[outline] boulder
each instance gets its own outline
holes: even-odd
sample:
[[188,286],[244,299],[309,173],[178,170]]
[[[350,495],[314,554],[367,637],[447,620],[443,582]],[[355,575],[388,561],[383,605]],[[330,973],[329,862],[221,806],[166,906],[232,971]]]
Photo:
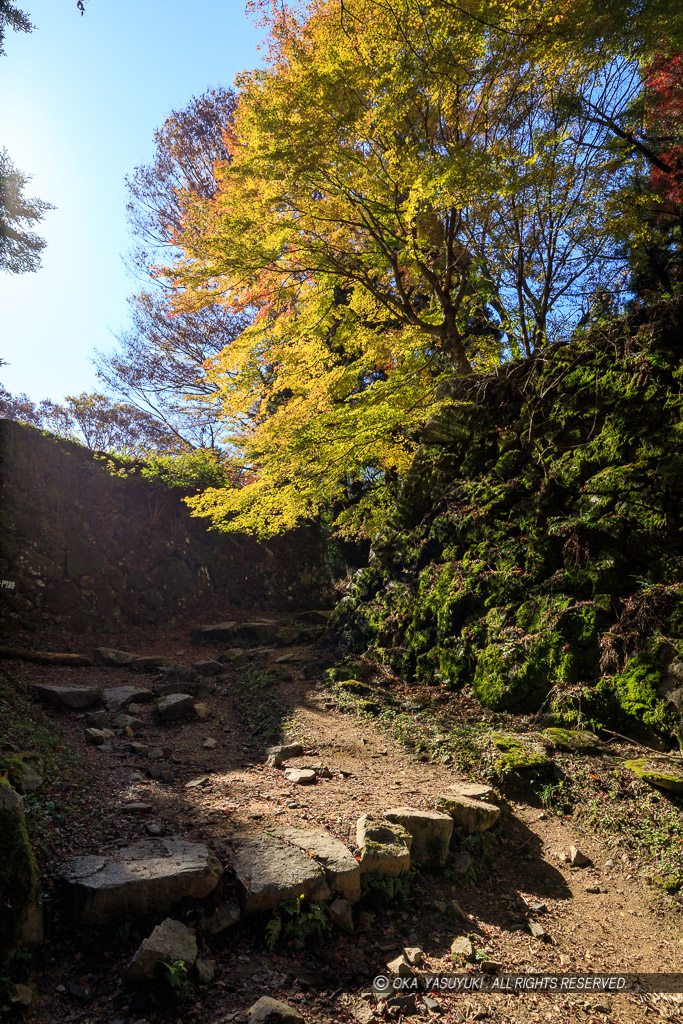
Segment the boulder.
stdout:
[[139,841],[107,855],[89,855],[72,858],[61,877],[65,885],[77,918],[84,924],[100,924],[128,917],[167,913],[177,901],[186,898],[203,898],[215,888],[221,875],[220,865],[211,855],[205,844],[169,839]]
[[121,686],[119,687],[109,688],[104,691],[104,699],[105,705],[108,711],[114,713],[119,712],[132,703],[146,703],[152,701],[156,695],[151,690],[144,688],[129,686]]
[[194,716],[195,710],[194,708],[195,698],[191,695],[184,693],[168,695],[157,702],[157,708],[158,713],[162,721],[170,722],[185,718]]
[[360,866],[350,851],[339,839],[322,830],[284,826],[270,830],[275,835],[310,855],[323,869],[325,878],[331,889],[336,891],[351,904],[357,903],[361,896],[360,879]]
[[361,873],[377,873],[397,877],[406,873],[410,866],[410,852],[412,837],[408,831],[399,824],[390,822],[384,818],[373,814],[365,814],[358,819],[356,830],[356,842],[361,851],[360,867]]
[[70,709],[83,709],[91,707],[101,699],[102,691],[100,687],[90,686],[60,686],[48,684],[35,684],[32,689],[41,700],[58,707]]
[[404,827],[412,837],[410,852],[411,863],[437,869],[443,867],[448,855],[450,841],[454,825],[452,817],[447,813],[403,807],[386,810],[384,816],[388,820]]
[[175,663],[163,668],[162,674],[162,682],[171,684],[178,683],[198,682],[200,677],[194,669]]
[[156,976],[157,964],[181,962],[188,968],[193,966],[197,958],[198,947],[193,933],[181,922],[168,918],[156,926],[148,938],[144,939],[133,958],[125,973],[128,981],[152,981]]
[[441,811],[450,815],[454,822],[468,834],[485,831],[493,826],[500,816],[500,808],[493,804],[453,794],[445,794],[437,797],[437,808]]
[[231,865],[241,889],[241,898],[243,913],[248,914],[276,909],[283,901],[304,896],[310,901],[327,900],[330,894],[322,869],[312,857],[277,836],[260,836],[238,837],[232,840]]
[[5,779],[0,776],[0,834],[2,846],[2,868],[0,872],[0,973],[4,974],[13,955],[22,944],[36,946],[42,942],[42,913],[38,873],[26,830],[23,801]]
[[82,719],[83,722],[86,727],[91,727],[100,729],[109,728],[110,724],[110,717],[107,711],[103,710],[86,712]]
[[108,729],[86,728],[84,731],[84,738],[89,745],[100,746],[107,744],[115,735],[113,731]]
[[249,1024],[303,1024],[304,1018],[298,1010],[285,1003],[267,996],[263,996],[247,1010]]
[[93,657],[97,664],[108,667],[128,666],[134,660],[135,656],[127,652],[122,651],[106,647],[101,647],[94,650]]

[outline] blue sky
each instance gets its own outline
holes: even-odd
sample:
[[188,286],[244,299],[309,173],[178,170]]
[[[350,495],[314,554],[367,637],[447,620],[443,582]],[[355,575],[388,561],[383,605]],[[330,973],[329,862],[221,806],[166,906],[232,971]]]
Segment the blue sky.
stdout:
[[125,175],[153,156],[153,133],[171,112],[211,86],[232,84],[236,74],[261,62],[257,47],[262,34],[245,11],[245,0],[89,0],[82,18],[74,0],[15,0],[37,27],[31,35],[8,33],[0,63],[0,146],[5,146],[17,168],[34,176],[26,191],[56,205],[38,228],[47,243],[40,272],[21,275],[0,274],[0,356],[11,364],[0,369],[0,379],[11,392],[25,392],[36,401],[47,396],[55,400],[98,387],[92,360],[95,349],[110,350],[127,319],[127,297],[140,286],[126,271],[122,257],[131,245],[126,220]]

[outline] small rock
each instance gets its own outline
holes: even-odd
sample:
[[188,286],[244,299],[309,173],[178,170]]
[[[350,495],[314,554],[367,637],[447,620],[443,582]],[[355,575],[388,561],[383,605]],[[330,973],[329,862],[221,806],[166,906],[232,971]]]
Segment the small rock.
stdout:
[[414,967],[418,967],[423,963],[424,957],[423,950],[419,947],[407,947],[403,949],[403,954],[410,965]]
[[282,758],[276,755],[269,755],[265,763],[266,767],[278,769],[282,768],[283,762]]
[[208,705],[202,702],[194,703],[194,713],[200,720],[204,720],[208,718],[210,714],[210,709]]
[[191,716],[194,712],[194,699],[191,695],[185,694],[173,694],[160,699],[157,704],[157,710],[161,719],[165,722],[174,721]]
[[389,973],[401,977],[411,977],[414,973],[413,969],[407,958],[402,953],[402,955],[387,963],[387,969]]
[[145,656],[141,657],[134,657],[128,666],[134,671],[148,673],[155,672],[168,666],[168,660],[162,656]]
[[144,727],[144,724],[142,720],[128,714],[120,713],[114,720],[114,725],[115,727],[123,730],[130,729],[133,733]]
[[122,813],[129,813],[133,814],[140,813],[146,813],[153,810],[153,805],[148,803],[133,801],[119,806],[118,810]]
[[577,848],[575,846],[571,846],[569,852],[569,861],[572,866],[577,867],[583,867],[589,865],[591,862],[589,858]]
[[84,736],[87,743],[96,746],[100,746],[105,743],[107,739],[104,730],[93,728],[86,728],[84,731]]
[[84,985],[73,983],[68,986],[67,990],[70,995],[81,1002],[87,1003],[92,1001],[95,995],[93,990],[90,985],[86,984]]
[[533,921],[527,921],[527,928],[532,937],[545,940],[547,939],[547,932],[539,922]]
[[460,904],[455,900],[450,900],[450,906],[451,910],[454,915],[464,921],[469,921],[466,913]]
[[533,904],[529,907],[530,911],[536,914],[543,914],[547,912],[547,905],[541,902]]
[[301,1013],[296,1009],[283,1002],[264,995],[248,1009],[248,1024],[303,1024],[304,1019]]
[[502,963],[491,959],[483,959],[480,964],[482,971],[489,973],[494,973],[502,969]]
[[125,973],[128,980],[140,981],[153,980],[156,975],[156,967],[157,963],[182,961],[189,968],[195,963],[197,956],[197,942],[191,931],[181,922],[168,918],[153,930],[150,936],[143,941]]
[[465,937],[457,937],[451,945],[451,954],[455,957],[461,957],[470,962],[474,961],[475,953],[473,944],[469,938]]
[[186,783],[184,789],[192,789],[205,786],[210,784],[211,780],[209,776],[202,776],[191,780]]
[[219,661],[208,659],[193,663],[191,667],[194,672],[204,677],[209,677],[217,675],[224,671],[224,667]]
[[195,963],[195,968],[197,973],[198,979],[201,984],[208,984],[214,980],[216,963],[215,960],[198,957]]
[[494,802],[494,791],[492,787],[485,784],[462,782],[448,787],[447,793],[479,801],[490,802]]
[[605,861],[604,866],[606,868],[612,868],[616,865],[613,859],[610,858]]
[[165,830],[161,822],[155,821],[156,822],[151,822],[146,825],[146,830],[149,835],[156,836],[158,837],[163,835]]
[[203,744],[203,748],[208,749],[213,749],[217,746],[217,742],[213,737],[208,737]]
[[304,785],[315,783],[316,777],[315,771],[311,769],[306,769],[286,768],[284,774],[285,779],[293,784]]
[[546,812],[542,812],[538,815],[537,820],[542,821],[543,821],[547,820],[548,816]]
[[423,996],[422,1002],[424,1007],[431,1013],[438,1015],[440,1015],[444,1012],[441,1004],[438,1000],[428,996]]
[[155,695],[151,690],[143,688],[130,686],[121,686],[112,688],[105,689],[103,696],[106,708],[109,712],[117,713],[128,707],[132,703],[141,704],[148,703],[154,699]]
[[354,1018],[359,1024],[373,1024],[377,1019],[371,1007],[365,1004],[358,1004],[352,1008],[351,1011]]
[[351,904],[345,899],[337,899],[332,902],[329,907],[329,913],[331,921],[341,930],[348,934],[354,934],[354,927]]
[[599,884],[594,884],[586,887],[585,891],[589,894],[600,894],[603,890]]
[[303,755],[303,748],[301,744],[297,743],[293,743],[268,747],[266,751],[267,756],[275,756],[280,757],[283,761],[292,758],[298,757]]
[[172,769],[167,767],[163,769],[160,776],[160,780],[165,783],[171,783],[175,781],[175,775]]
[[101,665],[109,667],[113,667],[129,665],[134,659],[134,655],[127,652],[105,647],[101,647],[94,650],[93,655],[96,662]]
[[34,992],[31,987],[17,982],[14,986],[14,994],[11,1001],[15,1005],[26,1007],[30,1006],[33,1002]]

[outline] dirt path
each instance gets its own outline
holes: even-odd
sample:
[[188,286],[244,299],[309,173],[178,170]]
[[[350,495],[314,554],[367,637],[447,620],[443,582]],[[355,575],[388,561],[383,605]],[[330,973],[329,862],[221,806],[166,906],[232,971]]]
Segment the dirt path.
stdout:
[[[369,1020],[368,984],[404,946],[422,945],[428,970],[454,970],[449,945],[458,934],[470,933],[478,953],[500,964],[503,971],[564,972],[680,971],[683,967],[681,920],[653,907],[651,892],[632,871],[630,863],[584,832],[573,818],[544,815],[525,802],[504,802],[500,826],[471,849],[472,864],[465,875],[418,875],[406,905],[375,904],[356,913],[356,935],[335,934],[325,945],[297,950],[283,945],[268,953],[261,933],[249,925],[216,937],[205,952],[216,961],[216,978],[180,1009],[156,1006],[122,985],[120,972],[140,941],[134,926],[120,930],[105,949],[66,923],[56,896],[33,1023],[126,1024],[147,1019],[226,1023],[265,993],[299,1006],[307,1022]],[[93,782],[87,796],[92,812],[76,831],[59,826],[45,870],[53,876],[66,854],[104,851],[151,833],[207,840],[225,855],[232,835],[260,831],[269,824],[316,823],[353,847],[356,819],[363,813],[400,805],[433,808],[437,793],[460,778],[444,765],[420,762],[377,725],[335,709],[320,686],[322,650],[289,648],[293,661],[277,662],[284,650],[263,651],[209,683],[207,719],[162,726],[147,706],[135,739],[163,750],[175,780],[169,783],[148,779],[149,757],[124,753],[118,745],[108,754],[86,744],[79,714],[53,712],[69,741],[89,768]],[[440,997],[435,1011],[443,1022],[487,1020],[500,1024],[578,1021],[619,1024],[681,1017],[683,996],[568,996],[541,994]],[[287,784],[280,770],[264,767],[264,749],[280,736],[303,742],[306,755],[287,763],[298,767],[322,760],[332,775],[306,787]],[[131,685],[131,672],[122,668],[72,669],[14,663],[11,670],[23,681]],[[138,654],[161,654],[183,664],[218,655],[222,647],[194,646],[185,635],[168,635],[134,651]],[[557,858],[573,844],[590,857],[591,866],[574,870]],[[153,810],[137,816],[121,812],[122,805],[131,799],[150,804]],[[524,924],[530,915],[546,929],[546,940],[532,938]],[[460,922],[449,910],[455,898],[469,919]],[[47,780],[45,790],[59,792],[59,780]],[[587,893],[597,883],[603,892]],[[546,909],[529,912],[538,903]]]

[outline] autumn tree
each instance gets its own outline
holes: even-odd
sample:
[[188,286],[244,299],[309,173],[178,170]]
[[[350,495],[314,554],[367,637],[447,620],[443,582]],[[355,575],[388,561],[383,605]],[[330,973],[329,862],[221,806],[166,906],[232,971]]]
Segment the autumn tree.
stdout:
[[184,214],[174,281],[184,289],[175,305],[189,310],[220,297],[229,310],[257,309],[253,324],[214,362],[210,375],[253,480],[238,493],[208,492],[194,507],[227,527],[273,533],[357,490],[362,500],[344,508],[336,523],[341,531],[371,533],[382,520],[393,486],[411,462],[422,423],[439,404],[439,383],[452,372],[469,373],[569,335],[595,288],[618,271],[606,246],[612,201],[621,187],[629,152],[610,149],[610,133],[565,98],[590,93],[608,110],[638,84],[633,61],[582,61],[566,46],[545,53],[526,4],[482,4],[480,19],[450,5],[329,0],[298,14],[278,7],[271,19],[271,60],[267,68],[242,76],[230,161],[217,166],[218,192],[209,201],[183,194]]
[[0,417],[30,424],[83,445],[92,451],[102,451],[140,458],[156,453],[164,454],[174,450],[174,439],[160,429],[159,423],[150,415],[130,405],[114,402],[105,396],[95,392],[66,397],[62,404],[45,399],[36,404],[25,394],[13,395],[0,384]]
[[205,200],[213,199],[216,191],[215,164],[230,159],[225,137],[233,121],[236,97],[229,89],[211,89],[192,100],[183,110],[173,112],[155,134],[155,156],[150,164],[138,167],[127,180],[129,196],[128,213],[135,244],[130,260],[136,273],[147,281],[147,287],[131,300],[131,326],[119,338],[119,350],[108,354],[98,353],[98,375],[108,390],[153,416],[167,435],[175,437],[178,451],[196,448],[221,449],[226,434],[215,406],[206,400],[216,393],[216,386],[206,374],[205,363],[233,341],[249,321],[245,315],[236,315],[218,303],[170,317],[163,297],[172,289],[171,282],[156,267],[170,258],[183,221],[184,196]]

